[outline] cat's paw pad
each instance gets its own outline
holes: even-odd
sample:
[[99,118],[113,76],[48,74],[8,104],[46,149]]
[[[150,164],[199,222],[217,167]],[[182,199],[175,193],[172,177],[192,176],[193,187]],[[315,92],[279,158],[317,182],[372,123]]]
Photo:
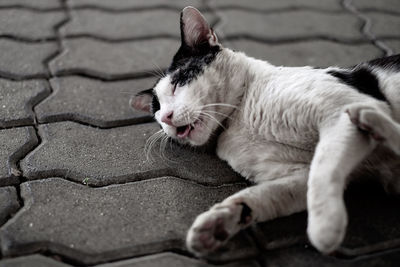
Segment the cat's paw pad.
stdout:
[[186,244],[189,251],[199,257],[204,257],[221,247],[237,232],[241,229],[238,224],[240,217],[240,207],[220,207],[218,208],[214,208],[198,216],[188,232],[186,240]]
[[346,110],[352,123],[357,126],[361,130],[366,132],[373,138],[378,141],[385,141],[385,134],[383,133],[384,127],[380,124],[382,124],[382,119],[380,114],[375,109],[368,106],[359,105],[355,105],[350,107]]
[[344,238],[347,224],[347,215],[343,204],[343,207],[334,207],[331,209],[324,209],[323,213],[321,211],[314,213],[310,211],[307,231],[309,239],[312,245],[321,252],[325,254],[329,254],[335,251],[340,245]]

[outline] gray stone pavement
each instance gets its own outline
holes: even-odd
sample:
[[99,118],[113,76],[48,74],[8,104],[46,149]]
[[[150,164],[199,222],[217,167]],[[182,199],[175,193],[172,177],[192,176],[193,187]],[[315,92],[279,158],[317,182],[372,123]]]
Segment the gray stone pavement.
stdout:
[[224,45],[279,65],[348,66],[377,57],[400,52],[400,2],[396,0],[210,0],[197,1],[159,0],[0,0],[0,266],[202,266],[257,267],[280,266],[400,266],[400,199],[383,193],[379,186],[365,183],[351,186],[345,195],[350,220],[345,241],[334,255],[326,256],[319,254],[309,245],[306,235],[306,212],[256,225],[242,232],[225,247],[206,260],[197,259],[187,251],[184,245],[185,233],[195,216],[225,197],[245,187],[247,182],[214,155],[169,145],[161,155],[158,144],[148,157],[144,151],[146,140],[160,128],[147,114],[130,110],[128,103],[130,96],[153,85],[161,69],[165,69],[179,45],[179,11],[189,4],[202,10],[216,30]]

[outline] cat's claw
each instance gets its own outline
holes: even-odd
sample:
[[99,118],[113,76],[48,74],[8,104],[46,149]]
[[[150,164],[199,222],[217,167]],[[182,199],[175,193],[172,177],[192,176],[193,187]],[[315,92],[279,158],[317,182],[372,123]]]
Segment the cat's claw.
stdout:
[[194,222],[187,234],[186,243],[188,250],[198,257],[205,257],[221,247],[235,234],[241,229],[239,224],[241,211],[241,206],[236,205],[232,205],[224,207],[219,205],[216,205],[210,210],[199,215]]

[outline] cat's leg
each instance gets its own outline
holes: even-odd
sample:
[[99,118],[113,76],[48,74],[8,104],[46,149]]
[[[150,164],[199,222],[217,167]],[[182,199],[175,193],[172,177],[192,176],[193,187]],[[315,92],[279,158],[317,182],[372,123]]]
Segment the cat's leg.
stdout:
[[308,235],[311,242],[318,250],[325,253],[329,253],[335,250],[340,244],[344,237],[347,224],[347,214],[345,208],[343,197],[343,192],[349,175],[357,166],[377,145],[377,141],[361,131],[350,120],[347,113],[342,113],[339,118],[335,122],[324,127],[320,131],[320,140],[318,144],[311,164],[308,185],[307,199],[308,219]]
[[382,104],[380,105],[376,103],[366,104],[359,103],[351,106],[347,108],[347,112],[352,122],[356,125],[361,129],[369,133],[372,137],[381,142],[387,147],[400,156],[400,124],[393,120],[390,114],[390,110]]
[[224,201],[215,205],[211,209],[197,217],[188,232],[186,242],[188,248],[191,252],[200,257],[206,255],[220,247],[224,244],[234,235],[240,230],[245,228],[254,222],[259,222],[273,219],[282,216],[305,210],[306,206],[306,199],[308,167],[305,167],[304,170],[300,170],[292,175],[284,178],[280,178],[272,181],[266,181],[240,191],[224,200]]

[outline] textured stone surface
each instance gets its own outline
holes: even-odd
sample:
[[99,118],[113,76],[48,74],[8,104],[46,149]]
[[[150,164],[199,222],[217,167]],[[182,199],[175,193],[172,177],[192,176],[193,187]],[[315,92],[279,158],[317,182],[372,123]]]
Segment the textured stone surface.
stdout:
[[399,250],[365,256],[353,259],[340,259],[330,256],[324,256],[309,247],[296,246],[288,249],[282,249],[267,251],[263,253],[264,259],[262,262],[265,266],[274,266],[297,267],[323,266],[328,267],[338,266],[345,267],[373,267],[381,266],[390,267],[394,267],[398,266],[400,259],[400,252]]
[[371,27],[370,32],[375,36],[379,38],[392,37],[396,38],[400,38],[400,32],[398,31],[392,30],[400,28],[400,16],[398,15],[387,14],[375,12],[367,12],[369,13],[364,13],[367,17],[371,19]]
[[[175,10],[152,10],[117,14],[98,10],[83,9],[72,12],[72,20],[67,24],[63,30],[67,36],[74,35],[89,35],[109,39],[115,39],[119,40],[124,39],[141,38],[159,36],[175,37],[180,38],[180,29],[179,24],[180,14]],[[203,13],[211,25],[217,19],[209,13]]]
[[69,122],[58,122],[39,126],[39,133],[44,143],[22,160],[21,165],[25,175],[30,179],[34,179],[53,176],[65,176],[78,182],[84,182],[95,186],[116,183],[120,183],[169,175],[176,176],[206,184],[219,184],[243,181],[230,167],[215,156],[193,152],[188,149],[179,149],[172,145],[166,145],[164,156],[167,160],[160,157],[160,147],[157,143],[153,150],[155,155],[153,160],[147,160],[144,151],[146,140],[154,133],[160,130],[158,124],[153,123],[106,129],[100,129]]
[[356,7],[357,9],[362,10],[376,10],[395,11],[400,12],[400,2],[396,0],[382,0],[378,1],[374,0],[352,0],[352,5]]
[[43,62],[57,51],[57,46],[55,42],[35,43],[26,43],[14,41],[6,39],[0,39],[0,51],[7,51],[7,53],[0,53],[0,75],[8,77],[35,76],[43,76],[48,74],[47,68]]
[[112,263],[104,264],[95,267],[158,267],[162,266],[169,267],[212,267],[216,266],[229,267],[240,267],[244,266],[249,267],[260,267],[255,261],[248,261],[232,263],[230,264],[216,265],[203,261],[197,260],[183,256],[172,253],[163,253],[159,254],[127,260]]
[[0,9],[0,35],[5,35],[35,39],[39,39],[54,38],[55,34],[54,27],[64,19],[65,15],[61,11],[45,12],[35,12],[27,10],[21,9]]
[[2,79],[0,79],[0,127],[5,127],[25,125],[32,125],[34,122],[34,115],[32,109],[33,106],[40,101],[50,93],[50,90],[46,81],[40,80],[18,81],[18,82]]
[[19,257],[12,259],[10,259],[0,260],[0,266],[5,267],[66,267],[71,266],[43,256],[38,254],[39,255],[32,255]]
[[20,173],[16,164],[18,160],[37,144],[37,138],[33,127],[26,127],[22,128],[14,128],[10,129],[0,130],[0,185],[8,185],[18,183],[18,177]]
[[271,0],[267,1],[263,0],[245,0],[247,1],[239,0],[211,0],[210,5],[217,8],[238,8],[247,9],[249,8],[257,10],[270,10],[279,9],[300,8],[304,7],[309,8],[325,10],[341,10],[340,1],[334,0],[323,1],[315,0]]
[[349,14],[343,13],[338,14],[320,13],[305,10],[301,11],[292,11],[277,13],[264,14],[252,12],[248,12],[237,10],[229,10],[219,12],[224,22],[217,29],[221,30],[226,36],[251,36],[255,38],[267,38],[271,40],[295,40],[299,38],[321,37],[351,41],[349,40],[366,40],[358,29],[361,25],[357,18]]
[[1,225],[6,222],[7,219],[18,210],[19,206],[20,206],[18,200],[16,190],[14,187],[1,187],[0,190],[0,225]]
[[[161,251],[167,249],[184,249],[184,240],[186,232],[196,215],[205,210],[214,203],[231,194],[242,187],[236,186],[206,187],[176,178],[170,177],[164,177],[147,181],[97,188],[92,188],[74,183],[58,178],[22,183],[21,192],[25,205],[22,210],[2,227],[0,232],[3,255],[16,255],[24,253],[31,253],[42,249],[46,249],[59,254],[78,259],[85,264],[91,264],[108,260]],[[248,242],[242,242],[240,250],[246,250],[248,255],[255,255],[255,248]],[[230,254],[231,259],[235,259],[235,253]]]
[[396,53],[400,53],[400,40],[385,40],[384,42],[396,55]]
[[60,8],[61,6],[61,1],[59,0],[3,0],[1,1],[0,2],[0,7],[20,6],[25,7],[35,8],[46,9]]
[[114,82],[106,82],[75,76],[61,78],[52,78],[51,83],[53,90],[53,94],[38,105],[35,109],[39,122],[51,122],[65,120],[71,120],[83,122],[102,127],[108,127],[125,125],[134,123],[138,123],[152,120],[151,116],[147,113],[133,110],[128,103],[130,98],[140,91],[152,87],[155,83],[155,79],[143,79]]
[[135,9],[133,10],[148,8],[175,8],[180,9],[187,6],[193,6],[199,8],[203,7],[203,0],[111,0],[113,1],[105,0],[70,0],[70,5],[75,8],[80,7],[99,7],[107,9],[114,10],[124,11],[127,9]]
[[78,39],[64,41],[64,45],[65,51],[53,60],[50,64],[51,69],[56,72],[67,73],[84,73],[90,75],[99,76],[107,79],[128,77],[135,73],[141,73],[150,74],[150,71],[168,67],[173,56],[179,47],[180,43],[178,41],[166,39],[155,39],[142,41],[115,43],[109,43],[83,38],[76,38]]
[[301,66],[308,65],[320,67],[335,66],[339,66],[344,67],[353,66],[361,62],[383,56],[382,52],[374,46],[369,44],[353,45],[347,45],[326,41],[315,41],[299,42],[287,44],[277,44],[273,45],[249,40],[239,40],[235,41],[229,41],[227,46],[240,51],[244,51],[247,55],[266,60],[274,65],[295,66]]

